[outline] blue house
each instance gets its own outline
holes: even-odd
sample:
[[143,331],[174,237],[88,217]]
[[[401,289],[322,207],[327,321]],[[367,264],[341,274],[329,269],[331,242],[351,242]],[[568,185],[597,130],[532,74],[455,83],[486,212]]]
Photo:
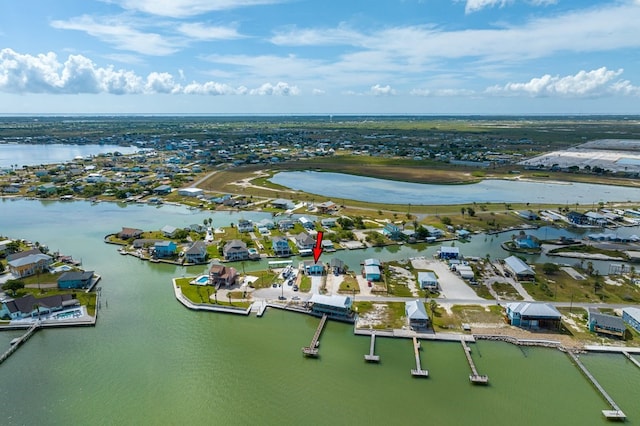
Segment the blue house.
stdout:
[[392,240],[396,241],[401,239],[403,234],[401,230],[398,226],[391,223],[387,223],[384,227],[382,231],[383,234]]
[[445,260],[454,259],[459,259],[460,257],[460,252],[458,247],[441,246],[441,247],[438,253],[440,259],[447,259]]
[[518,248],[523,249],[536,249],[540,247],[538,240],[534,237],[530,235],[520,235],[515,238],[514,243]]
[[422,289],[438,290],[438,281],[437,277],[434,272],[428,271],[419,271],[418,274],[418,283]]
[[369,281],[380,281],[381,277],[381,271],[379,266],[373,265],[365,265],[363,268],[363,277]]
[[623,320],[637,331],[640,332],[640,309],[633,307],[623,308]]
[[588,323],[589,331],[617,337],[625,339],[626,327],[623,318],[616,316],[589,311]]
[[526,328],[532,328],[536,329],[540,328],[559,329],[561,322],[561,314],[556,308],[549,304],[544,303],[524,302],[514,302],[506,305],[506,313],[511,325]]
[[291,256],[292,252],[290,247],[287,238],[280,236],[274,236],[272,239],[272,248],[276,256]]
[[320,262],[316,263],[316,262],[309,260],[303,262],[303,270],[306,275],[316,275],[314,276],[324,275],[325,269],[324,263]]
[[73,289],[88,288],[90,285],[95,271],[69,271],[61,275],[57,280],[58,288],[63,289]]
[[155,243],[154,247],[155,249],[155,257],[160,258],[164,258],[171,257],[175,255],[177,250],[177,244],[172,241],[160,241]]

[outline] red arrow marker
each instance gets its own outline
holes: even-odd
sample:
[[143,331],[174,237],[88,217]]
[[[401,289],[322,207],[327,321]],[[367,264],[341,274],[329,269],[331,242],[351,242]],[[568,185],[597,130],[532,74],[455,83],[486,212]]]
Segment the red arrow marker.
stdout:
[[322,247],[323,232],[318,230],[316,244],[314,248],[313,249],[314,262],[317,263],[323,250]]

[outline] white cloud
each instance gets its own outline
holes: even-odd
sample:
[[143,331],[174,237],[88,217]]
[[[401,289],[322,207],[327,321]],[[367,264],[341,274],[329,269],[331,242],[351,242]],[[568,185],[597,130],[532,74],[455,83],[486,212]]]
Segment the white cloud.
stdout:
[[383,86],[376,84],[370,88],[370,94],[377,96],[386,96],[395,95],[396,91],[389,85]]
[[477,94],[475,91],[467,89],[414,89],[410,91],[410,94],[415,96],[432,97],[447,97],[470,96]]
[[188,37],[199,40],[230,40],[243,38],[244,36],[238,33],[237,28],[226,26],[210,26],[200,23],[184,23],[176,27],[178,31]]
[[72,18],[66,21],[60,20],[55,20],[51,22],[51,26],[58,29],[73,30],[82,31],[107,43],[113,45],[116,49],[133,51],[147,55],[160,56],[171,54],[179,50],[179,43],[164,36],[156,33],[146,33],[135,29],[132,25],[117,17],[103,17],[100,22],[91,16],[85,15]]
[[198,15],[214,11],[226,10],[244,7],[281,3],[283,0],[102,0],[111,3],[115,3],[126,9],[139,11],[150,14],[169,17],[180,18]]
[[628,95],[640,95],[640,89],[627,81],[617,79],[623,72],[622,68],[616,71],[608,70],[605,66],[595,70],[587,71],[582,70],[575,74],[562,77],[558,76],[545,75],[541,77],[533,78],[529,82],[519,83],[508,83],[503,86],[494,86],[487,89],[487,93],[494,94],[524,94],[534,97],[597,97],[615,94]]
[[295,86],[290,86],[289,84],[282,82],[278,82],[275,86],[270,83],[266,83],[255,89],[249,91],[249,94],[254,95],[272,95],[287,96],[292,95],[294,96],[300,93],[299,89]]
[[65,62],[61,63],[53,52],[36,56],[18,53],[8,48],[0,50],[0,91],[10,93],[38,93],[61,94],[104,93],[121,95],[126,94],[180,94],[211,95],[298,95],[300,90],[296,87],[280,81],[275,85],[267,83],[249,91],[245,86],[232,87],[228,84],[210,81],[204,82],[193,82],[184,86],[177,82],[172,74],[164,72],[151,72],[145,79],[131,70],[117,70],[112,67],[99,67],[89,59],[81,55],[70,55]]
[[312,90],[312,94],[315,95],[323,95],[327,92],[324,90],[315,88],[315,89]]
[[[514,3],[514,0],[466,0],[465,13],[467,14],[476,12],[485,8],[498,6],[503,7],[511,3]],[[525,2],[533,6],[546,6],[557,3],[557,0],[528,0]]]
[[507,4],[513,0],[467,0],[465,8],[465,13],[469,14],[480,10],[489,7],[493,7],[498,6],[503,7]]

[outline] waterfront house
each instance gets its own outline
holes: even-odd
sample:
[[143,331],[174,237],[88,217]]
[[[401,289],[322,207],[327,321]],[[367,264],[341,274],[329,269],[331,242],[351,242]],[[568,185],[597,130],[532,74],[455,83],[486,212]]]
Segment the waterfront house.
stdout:
[[539,249],[540,245],[536,237],[526,234],[520,234],[515,237],[513,241],[516,247],[520,249]]
[[471,234],[470,232],[464,229],[459,229],[457,230],[456,231],[456,236],[460,239],[466,239],[470,238]]
[[30,276],[47,271],[54,259],[50,256],[42,253],[37,249],[33,249],[26,251],[17,253],[7,256],[7,263],[9,271],[13,274],[15,278],[21,278]]
[[48,196],[56,194],[57,190],[56,184],[52,183],[45,183],[38,186],[37,185],[36,191],[38,195],[43,196]]
[[177,246],[175,242],[171,241],[159,241],[154,244],[154,252],[156,258],[167,258],[175,256],[177,250]]
[[246,245],[243,241],[234,239],[226,243],[223,248],[223,255],[225,260],[230,261],[236,261],[245,260],[249,258],[249,253],[248,249]]
[[369,281],[380,281],[381,279],[381,270],[379,266],[373,265],[364,265],[362,273],[364,278]]
[[506,304],[506,313],[511,325],[517,326],[523,328],[536,329],[541,328],[557,330],[560,329],[561,321],[561,314],[554,306],[545,303],[527,302],[515,302]]
[[383,235],[394,241],[396,241],[401,240],[403,236],[402,231],[397,225],[391,223],[387,223],[384,227],[382,231]]
[[428,271],[419,271],[418,274],[418,283],[422,289],[437,290],[438,288],[438,281],[437,277],[434,272]]
[[279,230],[284,232],[288,230],[293,229],[295,225],[294,221],[290,219],[283,219],[278,222],[278,226]]
[[157,195],[167,195],[171,193],[173,188],[169,185],[164,184],[166,185],[160,185],[156,187],[153,189],[153,193]]
[[7,239],[5,240],[0,241],[0,255],[5,253],[7,250],[9,246],[13,241],[14,240]]
[[337,219],[333,217],[329,217],[331,218],[324,218],[320,221],[322,226],[328,228],[335,227],[337,222]]
[[623,318],[617,316],[598,313],[589,310],[588,325],[589,330],[592,332],[618,337],[624,339],[626,332],[626,326]]
[[94,275],[94,271],[69,271],[62,274],[57,280],[58,288],[63,289],[81,289],[88,288],[91,284]]
[[293,255],[290,247],[288,239],[284,237],[280,236],[275,236],[271,238],[272,244],[272,248],[276,256],[285,257]]
[[314,222],[309,219],[303,216],[298,219],[299,222],[305,229],[310,230],[314,229],[315,227]]
[[623,309],[623,320],[637,331],[640,332],[640,308],[632,307],[628,307]]
[[193,187],[188,187],[190,188],[184,188],[178,189],[178,193],[180,196],[191,197],[201,197],[204,195],[204,191],[201,189]]
[[332,258],[329,263],[329,266],[332,272],[336,275],[340,274],[344,274],[347,270],[345,263],[341,260],[337,258]]
[[539,216],[537,214],[530,210],[526,210],[524,211],[520,211],[517,213],[518,215],[519,216],[526,220],[538,220],[539,218]]
[[175,227],[170,225],[165,225],[162,229],[161,227],[161,231],[164,236],[168,238],[173,238],[178,229],[178,228]]
[[534,277],[535,273],[532,268],[519,258],[515,256],[510,256],[504,260],[504,265],[507,272],[511,274],[518,279],[530,279]]
[[346,319],[351,317],[352,313],[351,309],[352,305],[351,297],[338,295],[322,295],[314,293],[309,300],[312,312],[318,315],[327,314],[329,317],[339,319]]
[[428,226],[424,226],[424,227],[427,231],[430,237],[438,238],[442,238],[444,235],[444,231],[440,229],[433,226],[427,225]]
[[405,302],[405,315],[407,319],[409,325],[412,329],[417,330],[421,330],[429,327],[430,321],[429,317],[426,311],[424,303],[419,300],[413,300]]
[[143,230],[135,228],[123,227],[120,233],[118,233],[117,237],[123,240],[127,240],[133,238],[138,238],[143,234]]
[[285,210],[293,208],[294,206],[293,202],[289,200],[278,198],[280,199],[276,199],[271,202],[271,206],[274,208],[281,209]]
[[607,221],[608,221],[606,216],[597,212],[591,212],[591,211],[585,213],[585,220],[591,225],[604,227],[607,223]]
[[238,273],[236,269],[232,267],[229,267],[217,264],[215,264],[210,267],[209,272],[209,284],[217,288],[222,287],[230,287],[235,284],[238,278]]
[[459,259],[460,257],[460,251],[458,247],[448,246],[441,246],[441,247],[438,252],[438,257],[441,259],[447,260],[452,259]]
[[324,275],[325,269],[325,265],[321,262],[315,262],[311,260],[307,260],[302,263],[303,267],[302,268],[303,272],[307,275],[319,276]]
[[237,227],[238,232],[243,233],[253,232],[254,227],[253,223],[249,220],[244,219],[240,219],[238,222]]
[[315,239],[305,232],[302,232],[295,236],[295,241],[296,245],[300,251],[305,250],[312,250],[316,243]]
[[330,201],[326,201],[326,202],[321,203],[316,206],[318,210],[321,214],[329,214],[333,213],[337,210],[337,206],[334,202]]
[[202,241],[195,241],[185,252],[185,259],[186,263],[202,263],[206,262],[207,254],[207,249],[206,244]]
[[59,311],[65,308],[79,305],[79,301],[73,298],[71,294],[54,295],[41,298],[37,298],[31,294],[29,294],[17,299],[3,299],[0,311],[0,318],[5,318],[13,320],[18,320],[28,318],[34,318],[40,316],[51,314],[52,312]]
[[265,228],[269,230],[275,229],[275,222],[272,220],[268,218],[264,218],[256,223],[257,228]]
[[165,240],[155,239],[135,239],[132,245],[134,249],[140,249],[147,248],[152,246],[156,243]]
[[569,222],[573,224],[580,225],[584,225],[589,223],[589,221],[587,217],[583,214],[578,212],[572,211],[566,215],[566,216]]

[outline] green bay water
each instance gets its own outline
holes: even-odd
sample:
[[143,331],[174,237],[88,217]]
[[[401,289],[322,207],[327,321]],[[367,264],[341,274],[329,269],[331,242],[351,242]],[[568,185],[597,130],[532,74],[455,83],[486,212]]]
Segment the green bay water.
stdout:
[[[185,268],[145,262],[118,254],[115,246],[102,243],[103,236],[129,225],[153,230],[166,224],[181,226],[200,222],[211,215],[168,205],[161,208],[102,204],[1,200],[0,205],[0,234],[40,242],[82,260],[84,267],[102,275],[102,304],[97,327],[41,330],[0,367],[0,423],[8,425],[129,424],[171,425],[176,424],[371,424],[513,425],[566,424],[594,425],[606,423],[600,412],[608,406],[561,351],[539,348],[520,348],[504,343],[484,341],[470,345],[480,373],[490,375],[489,387],[472,386],[468,381],[469,369],[459,343],[423,342],[422,366],[431,373],[428,379],[411,378],[409,370],[415,367],[412,342],[404,339],[376,339],[376,351],[383,361],[378,365],[365,363],[362,356],[369,350],[369,338],[354,335],[351,325],[329,322],[321,338],[320,359],[303,359],[300,349],[309,343],[319,319],[271,309],[261,318],[188,311],[174,299],[170,278],[204,271],[204,267]],[[640,371],[619,355],[583,355],[586,364],[625,411],[631,424],[640,423],[639,390]],[[214,213],[214,223],[238,219],[226,213]],[[0,345],[7,347],[15,332],[1,332]]]

